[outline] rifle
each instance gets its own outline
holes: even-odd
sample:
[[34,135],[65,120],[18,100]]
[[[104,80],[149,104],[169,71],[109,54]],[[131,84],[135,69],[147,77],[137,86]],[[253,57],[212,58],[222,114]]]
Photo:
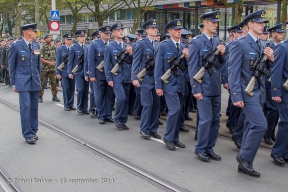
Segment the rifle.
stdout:
[[68,54],[63,57],[63,62],[58,66],[58,70],[60,70],[62,72],[65,65],[66,63],[67,65],[68,58]]
[[97,69],[101,72],[103,72],[104,65],[104,61],[100,62],[100,64],[95,68]]
[[[261,85],[261,78],[262,74],[266,75],[269,79],[270,77],[270,72],[266,67],[266,63],[265,63],[267,59],[267,55],[264,54],[264,51],[259,58],[257,58],[255,62],[250,64],[252,69],[254,72],[253,76],[251,78],[245,90],[244,90],[249,96],[253,96],[254,95],[253,90],[255,85],[256,77]],[[273,41],[270,42],[270,45],[268,42],[266,47],[271,47],[271,45],[275,39],[277,35],[275,35]]]
[[183,71],[186,71],[187,69],[182,63],[182,59],[183,59],[185,55],[183,53],[178,57],[174,56],[171,60],[170,63],[171,63],[171,67],[167,70],[161,78],[162,81],[167,84],[169,82],[168,80],[170,77],[173,70],[174,72],[174,76],[178,77],[177,76],[180,74],[177,71],[178,67],[179,68]]
[[79,56],[79,60],[80,60],[77,64],[72,71],[72,73],[76,75],[78,71],[79,65],[83,65],[84,59],[84,53],[83,53]]
[[288,78],[283,85],[283,86],[287,92],[288,90]]
[[118,71],[120,64],[122,68],[124,68],[124,64],[126,57],[128,54],[129,53],[125,50],[123,50],[119,52],[116,57],[121,59],[119,59],[119,60],[112,69],[111,72],[112,73],[115,75],[118,75]]
[[[196,74],[193,78],[195,80],[199,83],[202,83],[203,81],[202,79],[204,75],[206,69],[211,77],[212,74],[212,70],[211,69],[213,66],[219,69],[221,68],[221,64],[217,61],[216,57],[219,55],[220,51],[216,48],[215,49],[212,54],[210,51],[203,56],[203,61],[205,61],[204,65],[203,66]],[[223,43],[223,39],[220,44],[225,45],[229,40],[231,36],[231,34]]]
[[149,75],[152,76],[152,72],[154,68],[155,64],[155,58],[153,57],[154,58],[150,58],[145,62],[146,66],[146,67],[139,72],[137,76],[137,78],[141,81],[143,81],[143,77],[144,77],[147,71],[149,71]]

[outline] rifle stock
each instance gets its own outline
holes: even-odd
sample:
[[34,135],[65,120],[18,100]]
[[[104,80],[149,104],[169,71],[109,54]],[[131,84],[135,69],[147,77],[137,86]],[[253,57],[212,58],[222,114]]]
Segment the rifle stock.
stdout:
[[161,78],[162,81],[167,84],[169,81],[168,80],[171,75],[171,68],[169,68],[164,74]]
[[103,61],[95,68],[97,69],[101,72],[103,72],[104,66],[104,61]]
[[58,70],[60,70],[62,72],[65,65],[65,62],[63,62],[58,66]]
[[112,68],[111,73],[113,73],[116,77],[118,74],[119,65],[117,62],[116,65]]
[[202,78],[204,75],[206,69],[203,67],[202,67],[193,78],[195,80],[199,83],[202,83],[203,82]]
[[255,84],[256,79],[255,76],[252,76],[252,77],[249,82],[245,90],[245,91],[249,96],[253,96],[254,95],[253,91]]
[[287,92],[288,90],[288,78],[283,85],[283,86]]
[[146,69],[145,67],[144,69],[143,69],[138,73],[137,78],[141,81],[143,81],[143,77],[145,76],[147,70]]

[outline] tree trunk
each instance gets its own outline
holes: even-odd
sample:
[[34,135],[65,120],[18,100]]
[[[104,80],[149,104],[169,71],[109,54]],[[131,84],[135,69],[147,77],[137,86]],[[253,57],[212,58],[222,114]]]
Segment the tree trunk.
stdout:
[[73,14],[74,21],[73,26],[71,31],[73,35],[76,31],[77,23],[78,23],[77,18],[77,13],[73,13],[72,16]]
[[20,36],[21,34],[20,28],[21,24],[22,17],[21,12],[22,14],[22,8],[21,1],[19,1],[19,4],[17,6],[17,13],[15,23],[15,34],[16,36]]
[[288,0],[283,0],[282,3],[281,12],[280,23],[283,23],[286,27],[286,22],[287,12],[287,8]]

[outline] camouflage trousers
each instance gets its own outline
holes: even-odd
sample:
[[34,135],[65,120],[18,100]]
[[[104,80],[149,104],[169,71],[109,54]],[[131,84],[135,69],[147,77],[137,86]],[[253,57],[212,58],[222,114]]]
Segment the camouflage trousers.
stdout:
[[54,71],[42,71],[41,74],[41,88],[39,96],[43,96],[44,94],[44,87],[46,79],[49,78],[51,87],[51,92],[53,96],[57,95],[58,90],[56,86],[56,72]]

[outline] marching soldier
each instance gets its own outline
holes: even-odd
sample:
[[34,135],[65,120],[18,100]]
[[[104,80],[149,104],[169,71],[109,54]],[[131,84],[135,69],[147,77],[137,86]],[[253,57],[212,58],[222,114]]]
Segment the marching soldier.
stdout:
[[[272,100],[278,104],[280,120],[278,124],[278,130],[275,142],[271,152],[271,156],[277,165],[284,165],[288,160],[288,134],[287,130],[288,124],[288,118],[287,120],[288,114],[287,106],[288,98],[288,85],[287,81],[288,77],[288,41],[286,40],[277,45],[275,49],[275,60],[271,70],[271,90]],[[275,37],[276,33],[282,33],[282,28],[278,32],[275,28],[270,31],[272,31],[272,39],[277,39]],[[283,34],[279,34],[279,38],[280,40]],[[273,30],[274,32],[274,38],[273,37]]]
[[[77,110],[74,106],[74,101],[75,83],[75,79],[70,79],[68,76],[68,70],[67,72],[68,66],[68,62],[69,52],[71,48],[72,44],[72,38],[73,34],[65,34],[64,36],[63,34],[64,41],[64,45],[58,48],[56,55],[56,75],[57,79],[62,79],[62,88],[64,103],[64,110],[66,111]],[[60,71],[59,67],[62,63],[63,67]]]
[[84,58],[86,46],[85,44],[86,32],[85,30],[79,30],[75,32],[75,34],[77,39],[77,43],[71,47],[69,54],[68,61],[68,74],[70,79],[75,79],[76,88],[77,94],[77,112],[80,114],[85,114],[89,115],[88,110],[87,112],[88,106],[88,96],[89,86],[88,77],[85,78],[84,73]]
[[129,94],[131,79],[132,50],[132,47],[125,44],[122,39],[123,37],[123,32],[124,26],[120,23],[116,23],[110,28],[114,36],[114,41],[108,45],[105,50],[104,57],[104,68],[107,82],[110,87],[113,87],[116,99],[115,108],[115,112],[114,119],[116,127],[121,130],[129,130],[129,128],[126,124],[128,117],[128,106]]
[[[269,78],[265,77],[266,98],[265,109],[267,122],[268,124],[268,128],[264,136],[264,140],[266,144],[271,145],[273,145],[273,140],[272,142],[272,137],[275,142],[275,129],[278,123],[279,119],[278,104],[274,101],[272,100],[271,91],[271,82],[267,79]],[[282,41],[284,40],[284,32],[285,32],[283,24],[280,23],[280,24],[268,29],[268,32],[270,32],[271,39],[269,43],[268,43],[271,48],[271,49],[275,50],[276,46]]]
[[105,48],[109,42],[111,31],[111,26],[102,26],[99,30],[99,35],[100,35],[99,39],[92,42],[89,47],[88,60],[88,67],[90,80],[92,84],[94,92],[94,98],[96,106],[97,106],[98,120],[100,124],[104,124],[106,120],[107,121],[113,123],[114,123],[112,116],[112,112],[111,105],[113,97],[113,88],[107,84],[107,83],[104,71],[104,62],[103,64],[104,58]]
[[[151,19],[142,24],[147,36],[145,39],[141,40],[135,45],[135,49],[133,49],[132,79],[132,82],[135,87],[140,87],[140,94],[142,109],[140,123],[140,134],[144,139],[148,139],[152,136],[154,138],[161,139],[161,136],[157,134],[158,126],[159,128],[158,118],[160,111],[160,99],[157,95],[155,89],[154,73],[155,61],[155,57],[158,45],[158,43],[155,39],[157,32],[157,20]],[[136,76],[144,69],[146,69],[146,74],[140,78]]]
[[58,99],[57,94],[58,90],[56,86],[56,73],[55,69],[56,57],[56,46],[52,45],[51,40],[52,36],[49,34],[45,34],[44,37],[45,43],[42,45],[41,50],[41,62],[42,66],[41,73],[41,84],[42,88],[39,95],[39,102],[41,103],[43,102],[44,88],[45,82],[47,78],[49,78],[51,86],[51,91],[53,98],[52,96],[52,101],[60,102],[60,99]]
[[188,61],[189,67],[189,73],[192,89],[193,96],[197,99],[197,103],[199,115],[199,121],[197,139],[197,143],[195,146],[195,153],[201,161],[208,161],[211,159],[219,162],[222,158],[214,152],[213,148],[215,145],[217,139],[220,121],[221,97],[221,86],[220,67],[214,65],[205,71],[201,83],[193,78],[203,66],[207,62],[202,60],[207,53],[213,54],[215,50],[219,50],[219,54],[215,56],[215,60],[219,63],[222,64],[224,60],[225,46],[220,44],[219,38],[213,36],[220,21],[220,11],[213,11],[202,14],[201,17],[203,21],[204,28],[204,32],[194,40],[193,39],[189,48],[189,57]]
[[[166,128],[163,140],[167,148],[172,151],[176,150],[176,146],[180,148],[185,148],[185,145],[179,141],[179,133],[181,117],[181,110],[184,104],[185,82],[184,72],[183,67],[187,61],[183,56],[187,56],[188,51],[185,47],[181,42],[181,38],[182,20],[177,19],[168,23],[166,27],[171,37],[169,40],[162,42],[159,46],[158,51],[156,56],[156,60],[154,73],[155,83],[156,92],[158,96],[164,96],[169,109],[167,117]],[[177,62],[179,61],[178,65],[174,58],[176,58]],[[171,72],[170,76],[168,75],[169,71]],[[172,58],[175,62],[171,62]]]
[[40,47],[38,43],[34,42],[37,36],[37,25],[38,24],[34,23],[21,26],[22,31],[23,29],[24,38],[17,42],[12,44],[9,53],[9,69],[11,85],[13,87],[13,91],[19,94],[20,114],[22,130],[22,134],[28,144],[35,144],[38,137],[36,134],[38,130],[38,107],[39,91],[41,90],[40,77]]
[[[244,126],[242,143],[240,151],[236,158],[238,162],[238,172],[247,174],[254,177],[260,177],[260,173],[254,170],[253,166],[253,162],[262,139],[267,129],[267,122],[262,109],[262,104],[264,104],[265,96],[263,95],[264,91],[264,83],[262,77],[262,72],[260,72],[261,77],[259,76],[255,77],[254,72],[251,66],[255,64],[256,59],[260,57],[263,53],[267,56],[268,60],[272,62],[274,61],[273,50],[268,47],[264,49],[260,44],[260,40],[259,38],[263,31],[265,23],[269,22],[264,18],[266,13],[263,9],[249,14],[245,19],[245,21],[248,26],[248,34],[231,45],[228,66],[228,80],[231,93],[231,98],[234,105],[241,108],[244,113],[246,118]],[[250,79],[253,81],[253,77],[255,78],[254,87],[247,87],[249,85]],[[253,93],[250,93],[252,89]]]

